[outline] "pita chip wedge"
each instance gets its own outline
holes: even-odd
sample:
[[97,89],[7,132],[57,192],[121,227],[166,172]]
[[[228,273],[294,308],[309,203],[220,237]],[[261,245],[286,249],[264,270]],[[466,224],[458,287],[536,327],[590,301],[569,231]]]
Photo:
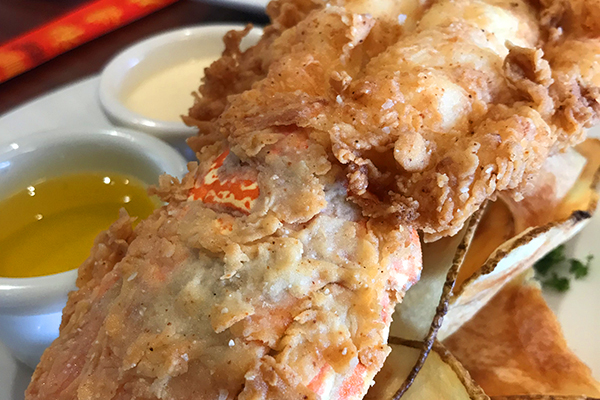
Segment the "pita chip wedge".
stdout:
[[540,395],[518,395],[514,396],[495,396],[490,398],[493,400],[597,400],[599,399],[585,396],[562,396]]
[[532,273],[530,269],[526,274],[519,277],[508,284],[472,319],[442,344],[436,340],[432,343],[428,357],[421,366],[418,374],[412,378],[411,386],[401,394],[396,389],[404,384],[405,377],[414,369],[413,365],[419,358],[425,343],[391,336],[389,341],[392,351],[379,374],[375,378],[375,385],[367,392],[366,400],[433,400],[596,400],[600,394],[600,384],[591,377],[590,370],[569,350],[563,337],[558,322],[543,299],[538,284],[531,278]]
[[[436,336],[448,308],[448,304],[459,269],[463,262],[469,245],[472,240],[481,212],[474,214],[462,230],[455,236],[445,238],[435,242],[423,244],[423,267],[420,280],[406,293],[402,303],[397,306],[393,318],[393,322],[390,328],[390,335],[395,338],[390,342],[393,356],[387,363],[393,365],[394,375],[392,380],[386,380],[386,393],[394,392],[390,399],[397,399],[404,396],[414,382],[427,360],[430,352],[434,345]],[[395,360],[401,363],[401,367],[396,366]]]
[[559,399],[563,397],[543,397],[547,396],[581,396],[600,397],[600,384],[591,375],[590,369],[570,351],[564,338],[558,321],[544,300],[538,283],[532,279],[533,272],[529,270],[524,276],[519,277],[508,284],[466,324],[444,341],[445,345],[469,372],[472,378],[491,396],[521,396],[528,395],[530,397],[508,397],[527,399]]
[[[529,197],[518,203],[503,198],[493,202],[472,217],[469,223],[458,235],[423,245],[423,268],[421,280],[408,291],[402,304],[397,307],[391,329],[390,344],[392,351],[366,398],[379,400],[414,399],[470,399],[477,400],[489,398],[471,377],[465,368],[436,340],[436,336],[445,335],[446,324],[453,325],[455,330],[490,300],[480,301],[468,310],[471,315],[452,314],[458,299],[466,299],[452,294],[491,285],[485,293],[491,298],[506,282],[498,281],[493,266],[487,273],[481,266],[490,268],[492,255],[508,257],[505,261],[512,262],[524,258],[513,265],[502,265],[508,272],[499,269],[500,277],[509,281],[555,246],[545,242],[550,235],[550,242],[557,245],[578,232],[595,208],[597,197],[595,189],[600,162],[595,162],[594,155],[600,153],[600,141],[592,141],[580,152],[573,150],[554,157],[548,161],[543,172],[536,181]],[[539,242],[524,246],[537,237],[542,238],[541,250],[535,247]],[[497,251],[509,242],[514,246],[504,253]],[[474,278],[482,277],[483,285],[465,286],[471,282],[480,283]],[[565,400],[576,400],[582,397],[566,397]],[[562,400],[549,396],[547,400]],[[475,293],[470,296],[479,300]],[[512,395],[523,394],[515,391]]]
[[[471,377],[468,372],[452,354],[440,343],[435,341],[428,357],[409,389],[400,397],[404,400],[427,400],[431,399],[444,400],[488,400],[489,398]],[[394,337],[390,337],[389,344],[393,349],[382,369],[376,377],[376,383],[367,394],[364,400],[389,400],[396,399],[396,389],[402,382],[400,378],[412,368],[410,362],[417,358],[424,343],[413,341],[407,341]]]
[[515,202],[505,195],[487,204],[458,274],[454,290],[450,299],[448,313],[438,335],[441,341],[450,335],[471,318],[505,285],[550,251],[571,238],[583,228],[595,211],[598,200],[597,186],[600,166],[600,140],[589,139],[576,148],[550,157],[532,185],[529,195],[520,202]]

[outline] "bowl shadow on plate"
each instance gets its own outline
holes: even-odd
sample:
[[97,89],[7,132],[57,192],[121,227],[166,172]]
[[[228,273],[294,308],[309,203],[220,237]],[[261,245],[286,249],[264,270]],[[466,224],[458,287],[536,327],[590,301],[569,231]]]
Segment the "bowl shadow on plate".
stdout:
[[17,365],[16,372],[13,382],[12,389],[10,396],[10,400],[24,400],[25,396],[25,391],[27,388],[31,379],[32,373],[33,375],[33,370],[19,360],[15,359],[15,364]]

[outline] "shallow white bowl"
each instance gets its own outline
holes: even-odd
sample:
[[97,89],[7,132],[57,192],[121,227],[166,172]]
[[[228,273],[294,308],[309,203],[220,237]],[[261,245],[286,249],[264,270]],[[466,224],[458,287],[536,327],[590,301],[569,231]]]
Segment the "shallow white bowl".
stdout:
[[[149,135],[132,131],[115,129],[93,130],[83,129],[66,129],[28,135],[13,141],[0,143],[0,199],[5,198],[26,185],[42,178],[48,178],[70,173],[88,171],[108,171],[134,176],[147,184],[158,184],[158,176],[165,173],[181,178],[187,170],[185,159],[174,149],[167,144]],[[77,269],[63,273],[41,277],[25,278],[0,278],[0,339],[18,359],[33,368],[38,362],[43,351],[57,336],[63,307],[66,303],[68,292],[74,289]]]
[[[123,51],[107,64],[101,75],[99,90],[100,103],[104,111],[111,120],[118,125],[132,128],[146,132],[165,140],[181,150],[183,141],[197,132],[194,128],[187,127],[183,122],[172,122],[152,119],[130,110],[123,104],[123,96],[154,74],[165,69],[192,59],[209,58],[218,59],[224,49],[223,36],[229,31],[243,29],[244,25],[208,25],[180,29],[155,36],[137,43]],[[245,48],[257,42],[262,32],[260,29],[253,29],[243,41],[241,47]],[[198,76],[198,85],[190,88],[189,106],[193,105],[193,98],[190,93],[198,88],[201,76]],[[183,114],[188,110],[181,110]]]

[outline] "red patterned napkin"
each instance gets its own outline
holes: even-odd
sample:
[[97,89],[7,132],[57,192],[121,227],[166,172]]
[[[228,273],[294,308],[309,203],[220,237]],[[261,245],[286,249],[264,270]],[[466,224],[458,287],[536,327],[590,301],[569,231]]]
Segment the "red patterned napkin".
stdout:
[[0,83],[37,66],[44,62],[80,45],[177,1],[178,0],[97,0],[88,3],[77,9],[51,22],[0,45]]

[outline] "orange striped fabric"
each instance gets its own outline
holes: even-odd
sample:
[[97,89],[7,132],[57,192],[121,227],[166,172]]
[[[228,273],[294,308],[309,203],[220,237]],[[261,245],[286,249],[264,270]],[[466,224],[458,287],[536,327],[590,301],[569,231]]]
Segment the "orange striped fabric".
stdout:
[[88,3],[51,22],[0,45],[0,83],[37,66],[67,51],[170,4],[178,0],[97,0]]

